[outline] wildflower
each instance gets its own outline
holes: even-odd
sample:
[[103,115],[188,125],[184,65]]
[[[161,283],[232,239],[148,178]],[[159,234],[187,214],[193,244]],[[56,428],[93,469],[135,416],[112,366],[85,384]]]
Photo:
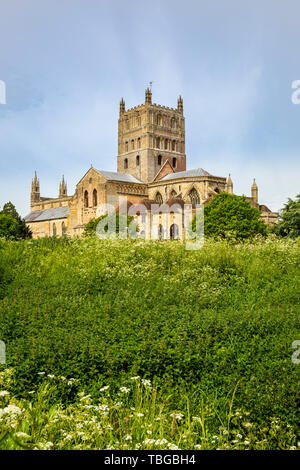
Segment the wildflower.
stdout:
[[21,432],[17,432],[16,435],[16,437],[25,439],[29,439],[32,437],[27,434],[28,433]]
[[238,439],[242,439],[243,436],[241,434],[237,434],[236,436]]
[[228,430],[224,429],[223,431],[223,435],[228,435]]
[[181,413],[174,413],[170,414],[171,417],[175,417],[175,419],[180,420],[182,419],[184,415]]
[[125,437],[125,441],[132,441],[132,436],[128,435]]
[[151,381],[146,379],[142,379],[142,384],[146,387],[151,387]]
[[0,397],[3,397],[9,395],[9,392],[4,390],[5,391],[0,391]]
[[193,447],[195,447],[195,449],[199,450],[203,447],[201,445],[197,444]]
[[138,417],[142,417],[145,415],[142,413],[137,413],[136,416]]
[[45,372],[39,372],[38,375],[45,375]]
[[136,381],[140,379],[140,376],[133,376],[135,377],[131,377],[130,379]]
[[101,392],[105,391],[109,389],[109,385],[105,386],[99,389],[100,393]]
[[31,391],[29,391],[28,394],[34,394],[36,392],[33,390]]
[[47,377],[52,378],[50,379],[55,378],[55,375],[48,374]]
[[126,387],[121,387],[120,390],[122,393],[129,393],[130,391],[130,389]]
[[245,438],[244,444],[247,445],[251,442],[250,441],[246,439]]

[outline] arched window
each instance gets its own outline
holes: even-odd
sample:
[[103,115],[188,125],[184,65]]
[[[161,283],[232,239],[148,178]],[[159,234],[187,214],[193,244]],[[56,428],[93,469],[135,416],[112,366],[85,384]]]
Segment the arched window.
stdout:
[[155,197],[155,201],[160,205],[163,204],[163,199],[161,193],[157,192]]
[[84,207],[87,208],[89,207],[88,192],[89,191],[85,190],[84,195]]
[[176,149],[176,143],[174,139],[172,142],[172,151],[175,151]]
[[137,155],[136,160],[136,165],[139,166],[140,164],[140,157],[141,156]]
[[164,145],[166,151],[168,148],[168,139],[165,139],[165,147]]
[[137,143],[137,147],[140,148],[141,148],[141,140],[142,139],[138,138]]
[[162,156],[160,155],[158,155],[157,162],[159,166],[161,165],[162,161]]
[[162,124],[162,117],[159,113],[157,116],[157,125],[161,126]]
[[127,169],[128,167],[128,160],[129,159],[125,158],[124,163],[124,169]]
[[93,205],[94,207],[97,206],[97,201],[98,203],[97,198],[97,191],[95,188],[93,191]]
[[172,224],[170,228],[170,239],[175,240],[173,239],[178,239],[179,237],[179,229],[177,224]]
[[62,235],[65,235],[66,233],[67,228],[66,227],[64,220],[62,223],[62,228],[61,226],[62,230]]
[[189,198],[191,202],[192,206],[192,208],[196,209],[196,204],[200,204],[200,199],[198,193],[195,188],[192,188],[192,189],[189,194]]
[[220,191],[218,187],[217,187],[215,189],[214,187],[214,191],[217,193],[220,193]]
[[172,164],[175,169],[177,165],[177,160],[175,156],[172,161]]
[[128,141],[126,141],[125,144],[125,151],[128,152]]
[[175,118],[172,118],[171,121],[171,128],[175,128]]
[[160,138],[158,138],[160,137],[156,138],[156,148],[160,148]]
[[135,143],[133,138],[131,141],[131,149],[133,150],[135,147]]
[[53,224],[53,236],[56,236],[57,234],[56,224],[54,222]]
[[163,239],[164,237],[164,230],[162,225],[161,223],[158,227],[158,237],[159,239]]
[[170,198],[175,198],[177,194],[175,190],[172,190],[170,194]]

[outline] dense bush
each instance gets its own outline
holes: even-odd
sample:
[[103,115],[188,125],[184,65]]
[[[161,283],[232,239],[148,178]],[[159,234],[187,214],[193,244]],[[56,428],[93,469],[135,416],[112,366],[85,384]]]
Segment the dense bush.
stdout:
[[[216,195],[211,201],[204,205],[204,234],[209,237],[218,238],[236,239],[240,240],[252,238],[258,235],[266,235],[267,231],[267,225],[260,219],[261,211],[255,207],[251,207],[249,200],[244,196],[239,196],[224,192]],[[192,228],[195,233],[196,230],[196,216],[192,224]]]
[[3,208],[0,212],[0,238],[13,239],[22,239],[31,238],[32,234],[29,228],[26,224],[24,220],[20,216],[16,210],[15,206],[11,202],[7,202],[9,203],[4,204]]
[[[299,241],[270,239],[253,243],[234,244],[207,241],[201,250],[189,252],[181,242],[154,242],[127,240],[69,239],[65,238],[1,243],[0,251],[0,278],[2,285],[0,309],[0,338],[7,344],[7,366],[15,368],[16,378],[12,391],[19,397],[28,397],[27,390],[36,390],[38,372],[78,379],[82,387],[96,399],[102,386],[110,385],[112,392],[132,376],[139,375],[152,381],[170,407],[182,411],[188,397],[191,413],[197,414],[200,401],[213,410],[210,420],[216,430],[228,414],[228,405],[236,386],[235,407],[250,411],[249,420],[262,426],[273,417],[286,420],[292,426],[296,427],[299,402],[298,378],[300,366],[292,363],[292,343],[299,338],[299,301],[300,295],[299,256]],[[75,401],[78,391],[57,386],[52,399],[63,399],[66,404]]]
[[287,203],[284,207],[280,212],[279,223],[273,227],[273,231],[278,235],[285,237],[289,237],[294,238],[300,237],[300,193],[295,200],[289,198]]

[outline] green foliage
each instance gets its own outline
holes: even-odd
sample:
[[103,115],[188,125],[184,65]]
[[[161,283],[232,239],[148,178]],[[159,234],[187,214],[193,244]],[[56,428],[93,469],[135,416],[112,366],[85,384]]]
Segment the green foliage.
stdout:
[[[264,222],[260,219],[260,212],[257,208],[251,207],[250,203],[245,196],[237,196],[223,192],[214,197],[212,201],[206,204],[204,208],[204,235],[215,238],[225,238],[241,240],[251,238],[259,234],[265,236],[267,231],[267,228]],[[194,218],[192,225],[192,230],[196,232],[196,218]]]
[[[133,376],[139,375],[151,380],[169,410],[185,410],[188,400],[190,416],[199,416],[200,403],[212,410],[209,419],[209,432],[219,434],[219,426],[226,426],[230,404],[235,387],[234,409],[241,409],[251,413],[247,419],[262,432],[275,417],[297,429],[299,398],[299,365],[292,363],[292,343],[299,338],[299,307],[300,289],[299,260],[300,246],[298,240],[271,238],[262,241],[237,243],[207,240],[201,250],[186,250],[184,243],[135,240],[99,240],[95,237],[69,239],[65,237],[18,241],[0,241],[0,317],[0,337],[7,345],[7,367],[15,368],[15,380],[10,391],[15,399],[28,398],[28,391],[38,390],[40,372],[78,380],[71,388],[57,381],[51,394],[53,406],[61,400],[66,407],[78,401],[78,391],[90,394],[93,400],[99,400],[102,385],[109,385],[112,395]],[[272,448],[280,445],[278,436]]]
[[0,449],[11,450],[33,449],[43,450],[98,449],[139,450],[166,449],[171,450],[190,449],[203,450],[212,449],[237,450],[296,449],[297,442],[295,433],[287,422],[274,417],[268,420],[262,428],[249,421],[249,412],[240,410],[234,408],[234,393],[229,405],[225,422],[220,422],[217,431],[212,428],[212,417],[215,413],[214,403],[210,404],[200,401],[195,414],[191,415],[189,402],[187,398],[184,408],[180,411],[171,407],[166,397],[153,387],[148,379],[142,379],[138,376],[130,378],[113,393],[108,386],[101,387],[97,401],[83,391],[78,393],[76,402],[67,406],[60,403],[53,403],[53,394],[59,383],[71,387],[74,383],[62,376],[39,374],[36,389],[28,392],[28,398],[20,400],[10,394],[9,382],[13,380],[13,371],[7,368],[0,376],[0,388],[6,388],[0,392]]
[[273,231],[278,235],[285,237],[295,238],[300,236],[300,195],[297,195],[295,201],[289,198],[287,203],[281,211],[280,214],[279,223],[273,227]]
[[0,213],[0,237],[1,237],[9,239],[17,239],[19,234],[18,229],[19,228],[18,223],[13,217],[13,216],[8,214],[2,213]]
[[31,238],[32,234],[29,228],[26,224],[24,220],[20,216],[16,210],[15,206],[11,202],[7,202],[9,203],[4,204],[2,211],[0,211],[0,237],[15,239],[22,239]]
[[[104,231],[109,235],[122,233],[126,235],[127,231],[133,239],[135,233],[139,231],[137,224],[134,221],[134,216],[125,215],[120,215],[118,212],[117,214],[105,215],[92,219],[86,224],[83,235],[86,236],[91,236],[96,235],[97,227],[99,223],[104,220],[108,222],[104,227]],[[119,230],[121,226],[121,231]]]

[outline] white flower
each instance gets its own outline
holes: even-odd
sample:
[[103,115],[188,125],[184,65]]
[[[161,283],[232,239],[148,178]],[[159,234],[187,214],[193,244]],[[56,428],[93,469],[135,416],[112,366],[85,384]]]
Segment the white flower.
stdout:
[[142,384],[146,387],[151,387],[151,381],[146,379],[142,379]]
[[184,415],[181,413],[174,413],[170,414],[171,417],[175,417],[175,419],[180,420],[182,419]]
[[140,379],[140,376],[135,376],[130,378],[132,379],[130,380],[135,380],[136,381]]
[[47,377],[52,378],[50,379],[55,378],[55,376],[50,374],[48,374]]
[[34,389],[33,391],[29,391],[28,394],[34,394],[35,393]]
[[39,372],[38,375],[45,375],[45,372]]
[[137,413],[136,416],[138,417],[142,417],[145,415],[142,413]]
[[105,386],[99,389],[101,390],[99,390],[100,392],[105,391],[109,389],[109,385]]
[[0,397],[3,397],[9,395],[9,392],[4,390],[2,391],[0,391]]
[[130,389],[126,387],[121,387],[120,390],[122,393],[129,393],[130,391]]

